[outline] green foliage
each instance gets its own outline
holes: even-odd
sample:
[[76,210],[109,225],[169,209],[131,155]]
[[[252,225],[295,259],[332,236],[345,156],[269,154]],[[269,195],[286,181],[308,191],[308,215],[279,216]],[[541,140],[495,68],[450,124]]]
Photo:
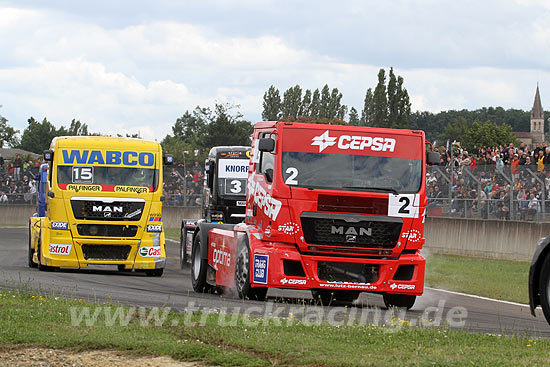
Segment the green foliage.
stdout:
[[[229,145],[249,145],[253,127],[251,122],[242,119],[242,114],[236,110],[238,106],[227,104],[216,104],[214,110],[197,106],[192,112],[186,111],[184,115],[177,119],[172,129],[173,135],[167,135],[161,142],[164,151],[173,155],[176,161],[182,163],[184,159],[184,152],[187,152],[185,159],[190,161],[192,160],[203,161],[212,146]],[[193,153],[197,150],[199,152],[197,156]]]
[[279,120],[281,111],[281,100],[279,92],[276,88],[272,85],[269,89],[264,95],[263,100],[263,106],[262,119],[266,121],[275,121]]
[[17,133],[19,133],[19,130],[15,130],[14,128],[8,125],[8,120],[4,117],[0,115],[0,148],[4,146],[5,144],[9,147],[16,147],[19,143],[17,136]]
[[378,83],[374,91],[373,96],[373,116],[372,126],[379,127],[388,127],[387,120],[388,113],[387,108],[388,104],[386,92],[385,77],[385,69],[380,69],[378,76]]
[[301,86],[297,85],[289,88],[285,92],[283,98],[282,106],[281,110],[282,110],[281,116],[284,118],[296,119],[299,113],[302,108],[302,91]]
[[[484,107],[476,110],[455,110],[443,111],[435,114],[427,111],[418,111],[411,114],[410,121],[410,128],[424,130],[428,139],[433,140],[440,138],[448,125],[453,123],[459,118],[464,118],[470,125],[474,121],[492,121],[498,124],[506,123],[512,127],[512,131],[530,131],[530,112],[517,109],[510,109],[506,110],[501,107]],[[460,140],[456,136],[451,139]]]
[[58,131],[53,124],[49,122],[45,117],[41,123],[31,117],[28,121],[28,126],[24,131],[18,148],[39,154],[48,149],[53,138],[59,136]]
[[374,102],[373,97],[374,99],[373,93],[371,88],[368,88],[365,97],[364,102],[364,106],[362,112],[361,119],[360,121],[361,125],[366,125],[370,124],[373,120],[374,116]]
[[349,124],[352,125],[356,126],[360,124],[360,119],[358,113],[358,111],[353,107],[351,107],[349,114]]
[[515,137],[511,134],[512,130],[510,125],[506,124],[499,124],[489,121],[484,122],[474,121],[469,129],[468,129],[461,142],[462,146],[467,148],[471,148],[475,145],[480,146],[497,146],[512,143],[518,144],[519,143]]

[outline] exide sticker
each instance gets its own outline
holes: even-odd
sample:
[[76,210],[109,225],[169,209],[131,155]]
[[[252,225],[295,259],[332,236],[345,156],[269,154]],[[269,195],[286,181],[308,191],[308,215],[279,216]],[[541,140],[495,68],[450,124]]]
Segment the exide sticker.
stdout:
[[72,244],[54,244],[50,243],[49,246],[49,253],[52,255],[67,255],[71,254]]
[[269,261],[269,255],[264,255],[254,254],[253,275],[253,283],[267,284],[268,265]]
[[160,257],[161,255],[161,247],[143,247],[139,249],[139,252],[140,256],[145,257]]
[[51,229],[66,230],[68,229],[68,222],[51,222]]
[[162,225],[160,224],[148,224],[147,227],[147,232],[162,232]]

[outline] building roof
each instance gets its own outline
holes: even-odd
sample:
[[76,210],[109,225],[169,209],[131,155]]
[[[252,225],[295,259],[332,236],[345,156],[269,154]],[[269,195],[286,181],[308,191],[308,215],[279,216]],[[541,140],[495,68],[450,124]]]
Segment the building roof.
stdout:
[[30,155],[32,159],[36,159],[40,157],[41,157],[41,155],[31,152],[20,149],[14,148],[0,148],[0,156],[4,158],[6,160],[10,160],[15,159],[16,155],[19,154],[23,157]]
[[543,119],[544,121],[544,113],[541,102],[540,97],[539,89],[538,85],[537,85],[535,97],[533,106],[531,110],[531,119]]

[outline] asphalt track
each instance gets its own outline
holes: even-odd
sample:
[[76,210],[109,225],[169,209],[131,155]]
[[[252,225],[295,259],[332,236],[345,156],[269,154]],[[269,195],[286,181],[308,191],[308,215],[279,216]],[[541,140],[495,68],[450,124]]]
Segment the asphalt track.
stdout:
[[220,311],[245,313],[254,316],[268,315],[303,320],[312,323],[322,320],[342,324],[383,324],[400,325],[402,319],[413,325],[427,327],[448,326],[452,328],[492,334],[550,338],[550,326],[546,322],[539,307],[536,318],[531,315],[528,306],[491,300],[452,292],[427,288],[410,311],[386,310],[380,295],[364,293],[352,307],[341,305],[320,306],[313,303],[309,291],[269,289],[267,302],[244,301],[235,297],[229,292],[223,295],[194,293],[191,286],[189,269],[180,270],[178,259],[179,244],[175,241],[167,241],[167,268],[161,278],[148,277],[141,273],[120,273],[114,270],[63,270],[52,272],[43,272],[27,267],[27,228],[0,228],[0,286],[7,288],[27,287],[49,296],[64,296],[96,301],[110,300],[133,306],[154,307],[169,307],[174,311],[183,312],[200,308],[205,311],[220,312]]

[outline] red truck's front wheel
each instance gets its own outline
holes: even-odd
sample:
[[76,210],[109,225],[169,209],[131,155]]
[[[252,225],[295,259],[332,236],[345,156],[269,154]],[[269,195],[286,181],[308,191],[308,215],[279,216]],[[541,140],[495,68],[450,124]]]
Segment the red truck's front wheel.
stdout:
[[252,287],[250,281],[250,252],[247,238],[239,242],[237,253],[237,258],[235,266],[235,283],[238,294],[241,299],[264,300],[266,296],[268,289],[267,287]]

